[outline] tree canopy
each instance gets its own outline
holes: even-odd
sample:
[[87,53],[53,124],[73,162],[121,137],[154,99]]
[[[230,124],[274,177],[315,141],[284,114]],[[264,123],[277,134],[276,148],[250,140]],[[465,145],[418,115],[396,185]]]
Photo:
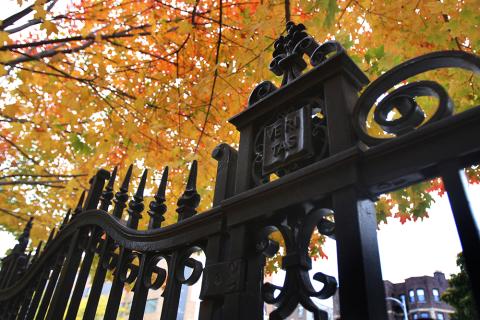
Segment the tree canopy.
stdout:
[[[337,39],[372,80],[401,61],[435,50],[463,50],[476,53],[480,47],[480,14],[477,0],[370,1],[362,0],[239,1],[233,0],[101,0],[37,0],[33,2],[17,0],[23,7],[0,23],[0,226],[9,231],[20,230],[30,214],[37,217],[32,233],[33,239],[46,238],[48,231],[61,220],[68,207],[73,207],[81,190],[88,188],[88,180],[99,167],[110,169],[117,165],[122,175],[130,163],[135,163],[137,178],[143,166],[158,171],[149,182],[151,196],[163,167],[169,165],[171,169],[168,199],[172,204],[170,222],[174,221],[174,205],[184,186],[187,164],[194,159],[200,159],[199,186],[204,208],[211,203],[216,164],[210,157],[211,150],[222,141],[236,146],[239,134],[226,120],[245,108],[250,91],[261,80],[280,82],[268,69],[275,39],[284,31],[286,20],[303,23],[318,42]],[[377,204],[380,221],[393,214],[403,221],[424,217],[433,199],[429,192],[444,192],[440,180],[434,180],[384,196]],[[428,78],[443,83],[456,103],[456,112],[480,104],[478,79],[468,72],[447,69],[428,73]],[[478,166],[468,170],[471,182],[477,182]]]

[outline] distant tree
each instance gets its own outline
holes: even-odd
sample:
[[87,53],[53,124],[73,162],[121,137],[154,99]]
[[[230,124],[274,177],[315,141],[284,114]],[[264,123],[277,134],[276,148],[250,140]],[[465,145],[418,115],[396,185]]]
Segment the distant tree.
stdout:
[[449,287],[442,295],[441,299],[454,307],[456,311],[452,318],[456,320],[471,320],[478,319],[478,314],[475,305],[468,275],[465,269],[465,261],[462,253],[459,253],[457,257],[457,264],[460,268],[460,273],[452,275],[449,281]]

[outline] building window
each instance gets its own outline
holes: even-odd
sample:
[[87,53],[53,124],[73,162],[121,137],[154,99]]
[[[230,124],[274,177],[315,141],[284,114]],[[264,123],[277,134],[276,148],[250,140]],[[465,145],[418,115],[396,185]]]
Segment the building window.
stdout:
[[416,290],[418,302],[425,302],[425,293],[424,289],[418,289]]
[[145,313],[154,313],[156,310],[158,299],[150,299],[146,301],[145,309]]
[[421,313],[420,314],[420,319],[428,319],[429,317],[429,313],[427,312],[423,312]]
[[414,313],[416,314],[413,314],[413,319],[415,319],[413,320],[418,319],[418,314]]
[[410,303],[414,303],[415,301],[415,297],[414,292],[415,291],[411,290],[409,292],[409,299]]
[[437,313],[436,319],[440,320],[444,320],[445,318],[444,319],[444,314],[442,313]]
[[434,289],[432,290],[433,296],[434,301],[439,302],[440,300],[440,296],[439,291],[438,289]]

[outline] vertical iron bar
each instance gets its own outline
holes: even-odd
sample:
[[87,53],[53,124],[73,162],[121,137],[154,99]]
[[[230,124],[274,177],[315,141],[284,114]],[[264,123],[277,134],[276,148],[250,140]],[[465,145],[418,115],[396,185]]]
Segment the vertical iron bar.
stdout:
[[[63,318],[77,273],[82,257],[85,244],[86,246],[88,228],[82,229],[76,231],[72,237],[70,245],[61,274],[48,311],[46,319],[49,320],[54,320]],[[85,204],[82,211],[87,210],[95,209],[97,206],[105,184],[105,180],[109,178],[110,175],[108,171],[101,169],[97,173],[93,179]],[[82,213],[77,211],[76,215],[77,217]]]
[[[179,252],[176,251],[172,253],[168,262],[168,271],[167,282],[164,293],[164,300],[161,317],[161,320],[176,320],[182,284],[178,281],[176,273],[178,265],[181,262]],[[200,201],[200,197],[196,190],[197,168],[197,162],[193,161],[190,171],[185,191],[179,199],[177,205],[178,221],[184,220],[196,214],[196,209]]]
[[39,278],[39,281],[34,291],[33,297],[31,302],[28,308],[28,310],[24,318],[26,320],[32,320],[34,317],[37,311],[37,309],[45,289],[50,273],[51,266],[49,264],[42,272]]
[[[150,276],[146,271],[147,264],[150,263],[150,259],[154,258],[153,254],[143,253],[140,259],[139,269],[134,289],[134,296],[133,296],[131,308],[129,316],[129,320],[142,319],[144,314],[149,289],[145,283]],[[161,224],[164,219],[163,216],[167,210],[165,203],[165,196],[168,178],[168,167],[166,167],[163,172],[162,178],[155,196],[155,200],[151,202],[149,206],[150,210],[148,212],[150,219],[148,229],[151,230],[156,229],[161,227]]]
[[49,277],[47,287],[42,297],[40,305],[38,309],[36,320],[43,320],[46,315],[47,310],[51,300],[53,292],[57,283],[58,278],[60,274],[65,256],[64,252],[60,252],[57,258],[52,272]]
[[[97,228],[93,228],[92,232],[87,244],[85,253],[79,273],[75,282],[75,286],[70,301],[67,312],[66,319],[75,319],[77,315],[80,304],[92,264],[96,248],[100,235],[100,230]],[[110,178],[105,190],[102,194],[100,208],[102,210],[107,211],[111,200],[113,197],[113,187],[117,168],[115,167]],[[98,199],[92,196],[91,200],[93,203],[97,203]],[[89,200],[87,197],[87,204]]]
[[[105,314],[104,320],[112,320],[116,319],[125,283],[125,279],[122,279],[122,274],[127,266],[130,262],[129,259],[131,255],[132,251],[125,248],[121,248],[113,279]],[[129,218],[127,222],[127,227],[136,230],[138,226],[139,219],[142,219],[141,213],[144,209],[143,198],[143,194],[146,182],[147,174],[148,170],[145,170],[141,178],[137,191],[134,196],[132,201],[130,201],[128,211]]]
[[333,209],[335,213],[335,232],[337,251],[339,282],[339,290],[341,317],[346,320],[367,319],[387,319],[386,310],[384,299],[385,295],[381,271],[376,232],[377,225],[374,204],[369,200],[358,201],[356,192],[352,186],[338,191],[333,194]]
[[[37,278],[36,278],[33,285],[31,287],[28,291],[24,300],[21,305],[18,316],[18,319],[24,319],[29,307],[36,289],[41,280],[41,276]],[[38,254],[39,256],[43,241],[40,241],[36,249],[36,252],[31,261],[29,267],[35,262],[38,257]],[[43,271],[42,272],[41,270],[40,275],[42,275]]]
[[[95,273],[83,318],[85,320],[94,320],[99,301],[102,291],[108,269],[110,265],[110,259],[113,258],[113,253],[115,245],[113,240],[105,234],[106,238],[104,241],[100,250],[100,256]],[[126,207],[126,203],[128,199],[128,189],[133,169],[133,165],[130,165],[128,169],[119,191],[115,195],[115,204],[112,215],[119,220],[121,220],[124,208]],[[103,200],[102,205],[110,204],[110,200]]]
[[440,171],[447,193],[462,247],[466,270],[468,274],[474,299],[476,304],[477,310],[480,311],[480,222],[478,217],[476,217],[471,206],[468,194],[466,190],[468,182],[464,170],[455,162],[451,161],[440,165]]

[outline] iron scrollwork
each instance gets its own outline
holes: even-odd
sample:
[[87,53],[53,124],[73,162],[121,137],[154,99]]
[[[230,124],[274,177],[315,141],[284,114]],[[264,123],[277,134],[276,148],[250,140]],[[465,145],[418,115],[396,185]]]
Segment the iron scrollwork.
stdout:
[[[164,255],[158,254],[154,256],[147,262],[143,279],[143,283],[146,288],[154,290],[158,290],[165,283],[167,276],[167,272],[165,269],[157,267],[158,263],[165,259]],[[152,282],[152,276],[155,275],[156,277]]]
[[[321,65],[328,59],[336,54],[345,51],[341,44],[335,41],[327,41],[320,44],[312,37],[305,32],[306,28],[303,24],[296,24],[292,22],[288,22],[286,26],[287,36],[281,36],[275,41],[274,46],[273,58],[270,63],[269,68],[276,76],[283,76],[281,86],[285,85],[299,77],[308,66],[303,57],[305,55],[309,56],[310,65],[314,67]],[[250,96],[248,103],[249,107],[278,89],[271,81],[263,81],[255,87]]]
[[[285,319],[294,311],[299,303],[306,309],[312,312],[315,320],[324,320],[328,319],[328,314],[317,307],[311,298],[327,299],[335,294],[337,286],[337,282],[335,278],[318,271],[313,275],[313,279],[323,284],[323,287],[317,291],[312,284],[308,272],[312,267],[311,259],[308,255],[310,240],[315,228],[322,229],[318,226],[325,220],[325,216],[333,214],[332,210],[324,209],[318,210],[313,210],[305,216],[297,217],[293,219],[289,215],[288,221],[274,226],[269,226],[265,228],[259,233],[256,245],[256,249],[267,257],[272,257],[278,252],[280,247],[278,242],[269,238],[270,234],[276,231],[280,231],[285,243],[285,255],[282,259],[282,269],[286,271],[285,279],[282,286],[277,286],[271,283],[264,283],[262,289],[262,295],[265,303],[277,305],[277,309],[270,314],[270,319]],[[276,291],[280,292],[276,295]]]
[[[176,266],[175,275],[178,282],[182,284],[189,285],[189,286],[195,284],[200,278],[202,274],[203,270],[203,263],[191,257],[192,254],[202,251],[200,247],[190,247],[182,252],[179,258],[179,262]],[[191,269],[191,273],[187,276],[185,276],[185,268],[187,267]]]
[[[453,111],[453,102],[444,88],[439,84],[433,81],[416,81],[399,87],[388,93],[388,90],[411,77],[431,70],[454,67],[480,73],[480,57],[461,51],[441,51],[424,55],[407,61],[385,73],[372,83],[360,97],[354,109],[353,117],[355,130],[360,140],[369,145],[375,145],[388,140],[393,137],[380,138],[370,135],[367,130],[367,119],[372,108],[376,105],[374,112],[373,120],[381,127],[383,131],[396,137],[412,131],[421,126],[427,125],[452,115]],[[432,97],[438,100],[436,111],[427,119],[424,109],[419,104],[417,97]],[[389,115],[395,108],[398,112],[400,117],[396,119],[389,119]],[[383,95],[384,97],[378,102]]]

